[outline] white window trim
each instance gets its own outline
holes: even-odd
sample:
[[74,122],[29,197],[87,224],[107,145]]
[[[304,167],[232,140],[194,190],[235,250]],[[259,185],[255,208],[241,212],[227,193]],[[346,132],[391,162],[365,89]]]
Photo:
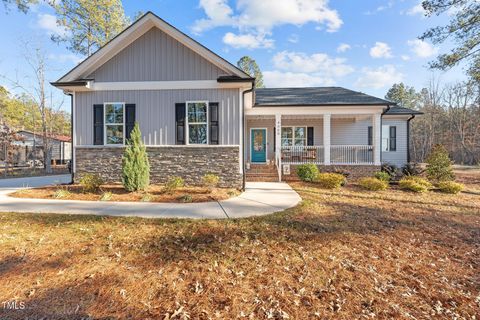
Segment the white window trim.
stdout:
[[[126,119],[125,106],[125,102],[104,102],[103,107],[103,113],[104,141],[104,145],[107,146],[124,146],[125,144],[126,130]],[[107,129],[107,125],[121,125],[119,124],[107,124],[106,119],[106,105],[108,105],[109,104],[122,104],[123,110],[123,129],[122,131],[123,135],[122,144],[108,144],[107,141],[107,133],[106,135]]]
[[[390,132],[390,127],[395,127],[395,125],[384,125],[386,124],[382,125],[382,130],[381,145],[381,151],[384,152],[393,153],[397,151],[395,150],[391,150],[390,147],[390,139],[391,141]],[[387,137],[384,137],[383,132],[383,127],[388,127],[388,132]],[[386,142],[387,149],[385,151],[384,148],[383,141],[385,140]]]
[[[185,113],[186,133],[186,138],[185,145],[203,146],[211,144],[209,139],[210,137],[209,128],[210,130],[209,117],[209,101],[201,100],[194,101],[196,100],[192,101],[186,101],[185,106]],[[188,104],[191,103],[205,103],[206,105],[206,115],[207,135],[207,143],[205,144],[192,144],[188,141],[190,140],[189,133],[189,127],[190,123],[188,119]],[[191,124],[203,124],[203,122],[199,123],[195,122]]]
[[[304,128],[305,130],[305,142],[304,146],[307,146],[308,144],[308,127],[306,126],[282,126],[281,129],[286,128],[292,128],[292,146],[295,146],[295,129],[298,128]],[[282,143],[283,141],[282,133],[281,131],[280,137],[281,141],[280,142],[281,147],[284,147]]]

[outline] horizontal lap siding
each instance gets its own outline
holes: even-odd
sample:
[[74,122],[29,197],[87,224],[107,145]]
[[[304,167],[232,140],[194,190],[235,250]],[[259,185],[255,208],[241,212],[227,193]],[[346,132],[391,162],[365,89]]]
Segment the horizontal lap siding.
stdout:
[[332,119],[331,124],[331,145],[368,145],[368,126],[371,126],[372,121],[369,119],[362,120],[348,119]]
[[108,102],[123,102],[136,104],[136,120],[139,124],[146,145],[175,145],[175,103],[180,103],[192,100],[206,100],[212,102],[219,102],[220,134],[220,144],[227,145],[239,145],[241,114],[239,106],[239,89],[206,89],[204,90],[141,90],[117,91],[77,92],[75,96],[76,138],[77,145],[93,145],[93,105]]
[[[356,120],[353,118],[336,119],[332,117],[331,124],[331,145],[368,145],[368,127],[372,125],[372,120],[367,118]],[[407,161],[407,136],[406,132],[407,124],[406,120],[390,120],[383,118],[383,125],[392,125],[397,126],[397,151],[393,152],[382,152],[382,162],[388,162],[400,166],[404,165]],[[247,159],[250,159],[250,152],[251,148],[250,139],[250,128],[267,128],[267,153],[270,160],[274,160],[274,144],[273,140],[275,119],[249,119],[247,122],[246,153]],[[301,120],[288,120],[282,119],[282,126],[314,126],[314,145],[323,145],[323,119]]]
[[157,28],[152,28],[99,68],[87,77],[99,82],[138,81],[169,81],[192,80],[214,80],[220,75],[227,73]]
[[407,163],[407,156],[408,152],[407,147],[407,120],[388,120],[384,118],[382,122],[384,126],[385,125],[396,126],[397,142],[396,151],[392,152],[382,152],[382,163],[389,163],[394,164],[399,167],[400,167]]

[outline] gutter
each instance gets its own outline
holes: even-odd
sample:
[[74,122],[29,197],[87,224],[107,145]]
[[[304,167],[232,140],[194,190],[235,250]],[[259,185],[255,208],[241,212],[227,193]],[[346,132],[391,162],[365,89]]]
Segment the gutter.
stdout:
[[51,85],[57,87],[69,87],[80,86],[84,86],[88,85],[88,82],[92,80],[76,80],[78,81],[62,82],[50,82]]
[[74,127],[73,120],[74,122],[73,115],[74,112],[73,107],[74,100],[73,102],[74,97],[73,93],[66,93],[66,95],[69,95],[71,99],[71,151],[70,149],[71,154],[70,167],[71,173],[70,171],[71,177],[71,184],[73,184],[74,180],[74,169],[73,171],[74,166],[73,161],[74,163],[74,134],[73,130]]
[[407,121],[407,163],[409,163],[411,162],[410,149],[410,121],[414,119],[415,117],[415,115],[413,113],[410,118]]
[[245,94],[249,93],[253,93],[252,96],[252,108],[254,104],[254,97],[255,81],[254,77],[251,81],[252,87],[251,89],[246,90],[242,92],[242,99],[243,103],[242,110],[242,130],[243,134],[242,153],[242,166],[243,164],[242,173],[242,190],[245,190],[246,182],[246,174],[245,153],[246,137],[245,128]]

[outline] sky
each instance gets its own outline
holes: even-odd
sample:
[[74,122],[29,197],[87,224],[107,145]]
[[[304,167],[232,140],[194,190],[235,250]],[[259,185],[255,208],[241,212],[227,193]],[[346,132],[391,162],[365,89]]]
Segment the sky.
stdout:
[[[450,18],[449,14],[426,18],[418,0],[261,0],[123,0],[126,15],[132,17],[139,11],[152,11],[227,60],[234,64],[245,54],[254,58],[263,72],[265,85],[269,87],[340,86],[384,98],[388,89],[395,83],[402,82],[419,90],[426,86],[433,77],[444,83],[466,80],[462,68],[458,67],[446,72],[432,72],[427,65],[438,53],[448,52],[452,45],[448,43],[437,46],[417,39],[429,27],[446,24]],[[25,15],[14,8],[8,9],[0,5],[0,38],[3,44],[0,48],[0,84],[17,93],[21,91],[11,80],[21,82],[26,88],[31,86],[33,75],[24,55],[36,48],[42,48],[47,58],[47,81],[55,81],[81,61],[84,57],[66,50],[66,45],[53,43],[50,36],[66,32],[57,26],[51,8],[44,5],[36,5]],[[52,103],[68,111],[71,103],[58,89],[51,87],[49,93]],[[30,51],[24,49],[27,42]]]

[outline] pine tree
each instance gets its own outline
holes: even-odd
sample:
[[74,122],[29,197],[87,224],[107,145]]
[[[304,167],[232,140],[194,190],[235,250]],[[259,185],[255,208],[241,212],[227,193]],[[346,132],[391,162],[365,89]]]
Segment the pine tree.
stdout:
[[452,167],[452,162],[450,159],[447,151],[443,145],[437,145],[433,147],[431,153],[427,159],[427,165],[426,169],[427,175],[429,179],[437,182],[454,180],[454,175]]
[[149,186],[150,171],[150,167],[146,150],[146,148],[141,140],[141,134],[138,123],[136,123],[130,135],[130,139],[127,140],[127,145],[122,160],[122,182],[125,189],[130,192],[137,191],[143,191]]
[[258,88],[263,88],[264,86],[263,79],[263,75],[260,69],[255,60],[248,56],[244,56],[237,62],[237,66],[246,73],[255,78],[255,87]]

